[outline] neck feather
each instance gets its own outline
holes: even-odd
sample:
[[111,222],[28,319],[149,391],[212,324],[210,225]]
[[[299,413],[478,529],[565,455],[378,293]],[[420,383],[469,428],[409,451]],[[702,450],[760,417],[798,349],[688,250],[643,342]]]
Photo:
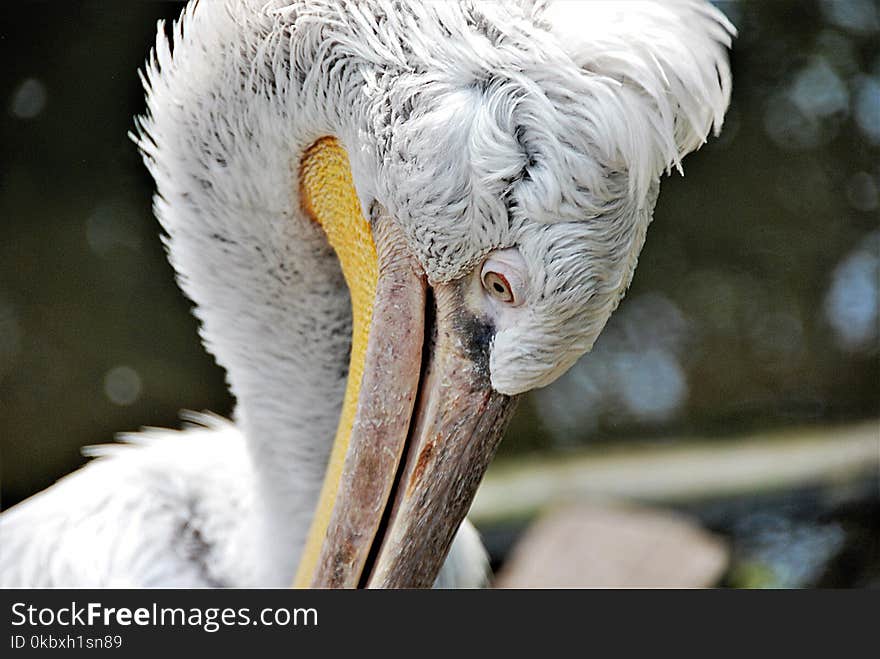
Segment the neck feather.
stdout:
[[[320,137],[358,134],[352,127],[358,116],[357,89],[339,83],[338,74],[314,75],[279,69],[277,57],[253,58],[253,47],[280,57],[285,51],[270,15],[258,11],[234,21],[227,13],[209,11],[203,2],[183,18],[188,31],[177,30],[172,60],[168,42],[160,35],[155,61],[147,72],[149,116],[142,121],[139,144],[157,185],[156,213],[166,232],[169,257],[184,291],[195,302],[204,344],[226,370],[229,387],[237,401],[235,420],[246,440],[255,475],[255,511],[241,531],[261,538],[253,544],[273,573],[262,577],[279,584],[292,578],[320,490],[345,391],[351,336],[351,304],[340,266],[322,230],[302,211],[297,180],[302,153]],[[297,69],[320,71],[328,54],[318,39],[301,38],[297,43],[313,45],[313,50],[297,53]],[[331,113],[347,108],[346,123]]]

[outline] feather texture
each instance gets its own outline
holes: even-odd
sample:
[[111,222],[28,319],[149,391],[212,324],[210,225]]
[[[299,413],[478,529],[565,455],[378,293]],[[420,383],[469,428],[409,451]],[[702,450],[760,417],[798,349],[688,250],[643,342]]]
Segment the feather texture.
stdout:
[[[631,280],[658,192],[659,178],[720,128],[731,92],[726,50],[735,30],[720,12],[705,2],[525,2],[514,4],[463,2],[204,0],[188,4],[169,41],[162,24],[143,77],[148,109],[133,135],[156,182],[155,210],[182,290],[195,302],[204,344],[224,369],[237,402],[234,423],[199,415],[184,432],[153,430],[127,437],[121,445],[90,450],[98,459],[0,517],[0,583],[7,585],[284,585],[290,582],[318,495],[344,392],[351,327],[350,305],[339,267],[322,233],[301,211],[296,183],[301,153],[319,138],[332,134],[347,148],[362,209],[377,200],[396,218],[432,284],[465,276],[492,250],[517,247],[527,270],[529,297],[521,307],[496,317],[489,362],[494,389],[511,395],[550,383],[590,348]],[[463,526],[437,584],[474,586],[485,577],[486,558],[472,528]]]

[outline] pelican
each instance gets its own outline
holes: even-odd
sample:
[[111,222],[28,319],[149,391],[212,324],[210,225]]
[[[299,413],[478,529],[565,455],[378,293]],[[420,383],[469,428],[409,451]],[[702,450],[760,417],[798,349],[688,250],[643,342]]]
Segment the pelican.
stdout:
[[520,393],[549,384],[589,350],[630,283],[658,193],[660,179],[721,128],[732,85],[727,54],[735,28],[706,2],[468,2],[193,0],[167,36],[163,24],[143,75],[148,110],[132,134],[156,183],[154,206],[181,289],[194,303],[204,344],[224,369],[236,404],[233,422],[208,414],[189,414],[181,431],[151,429],[126,436],[117,444],[89,449],[94,461],[0,516],[0,582],[7,586],[147,586],[474,587],[486,581],[486,555],[472,526],[461,524]]

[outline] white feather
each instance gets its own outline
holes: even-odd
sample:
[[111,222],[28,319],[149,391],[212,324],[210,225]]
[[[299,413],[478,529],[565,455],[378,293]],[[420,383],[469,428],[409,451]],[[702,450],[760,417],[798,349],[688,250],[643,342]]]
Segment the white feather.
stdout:
[[[707,3],[437,3],[252,0],[204,0],[190,3],[173,29],[173,49],[160,24],[156,47],[143,76],[149,106],[135,137],[157,186],[155,209],[180,286],[195,303],[205,345],[225,370],[237,404],[234,424],[206,416],[184,432],[149,431],[116,448],[92,450],[99,458],[50,489],[0,515],[0,583],[8,585],[285,585],[291,581],[319,491],[344,392],[351,325],[348,296],[338,265],[322,233],[301,211],[296,183],[301,153],[320,136],[336,135],[346,147],[363,208],[378,199],[396,218],[432,283],[463,277],[490,251],[516,245],[528,270],[530,298],[498,324],[489,359],[493,387],[510,395],[548,384],[589,349],[628,286],[656,199],[659,177],[719,128],[731,93],[726,52],[734,28]],[[484,579],[486,562],[472,529],[464,526],[437,584],[475,585]]]

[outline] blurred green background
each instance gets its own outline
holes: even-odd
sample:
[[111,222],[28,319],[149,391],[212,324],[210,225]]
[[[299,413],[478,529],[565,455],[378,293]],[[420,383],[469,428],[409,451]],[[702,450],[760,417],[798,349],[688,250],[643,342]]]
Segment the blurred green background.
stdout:
[[[666,178],[631,290],[592,351],[557,383],[527,397],[498,456],[503,461],[537,453],[565,454],[587,447],[663,445],[699,436],[719,442],[747,432],[873,421],[880,415],[878,341],[880,270],[880,6],[874,1],[719,2],[741,32],[733,51],[734,97],[722,135],[685,160],[685,175]],[[79,447],[109,441],[116,432],[148,425],[177,427],[179,409],[208,409],[229,415],[232,408],[221,371],[201,349],[189,303],[177,291],[151,213],[151,183],[127,134],[144,103],[137,72],[154,41],[157,19],[177,16],[179,3],[107,2],[4,2],[0,8],[0,430],[0,471],[4,509],[84,463]],[[790,543],[802,532],[842,528],[829,560],[848,542],[857,542],[868,567],[833,585],[877,584],[877,488],[874,480],[840,521],[829,508],[778,498],[706,520],[744,547],[755,540],[736,531],[755,510],[779,518],[770,525]],[[816,573],[790,585],[817,583]]]

